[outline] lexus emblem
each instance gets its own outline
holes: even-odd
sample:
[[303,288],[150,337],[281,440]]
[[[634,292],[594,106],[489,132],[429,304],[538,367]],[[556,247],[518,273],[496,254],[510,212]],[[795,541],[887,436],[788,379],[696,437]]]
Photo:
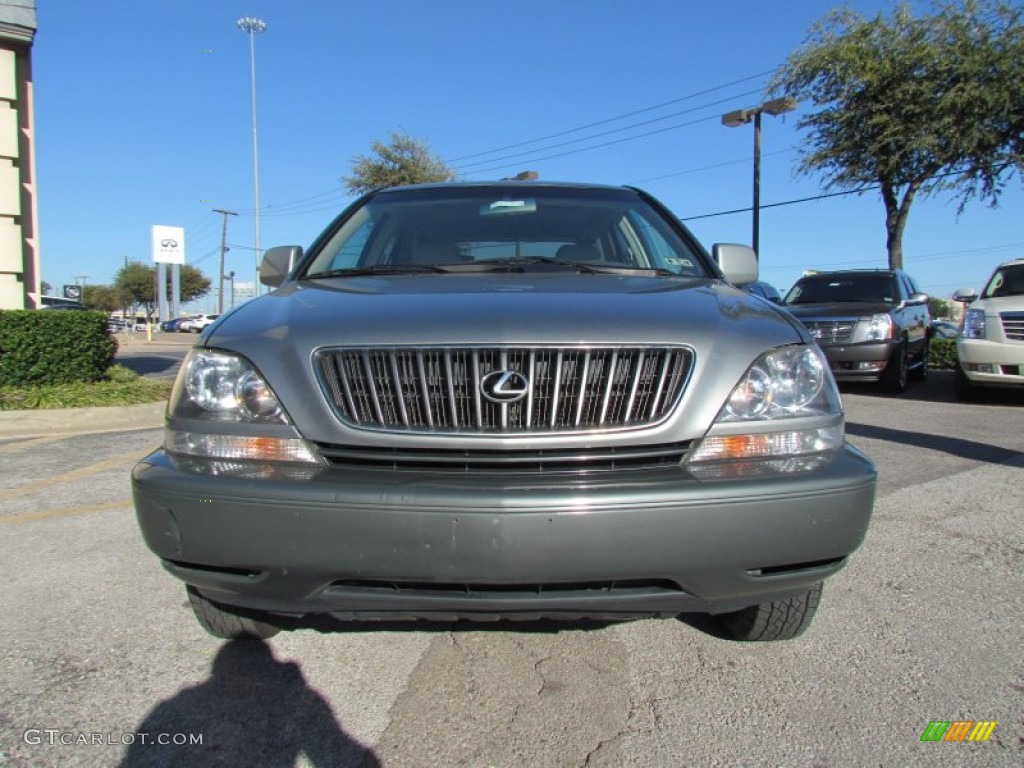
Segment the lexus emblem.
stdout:
[[516,402],[524,398],[529,393],[529,381],[524,375],[516,371],[492,371],[484,376],[480,383],[480,391],[486,399],[492,402],[503,404]]

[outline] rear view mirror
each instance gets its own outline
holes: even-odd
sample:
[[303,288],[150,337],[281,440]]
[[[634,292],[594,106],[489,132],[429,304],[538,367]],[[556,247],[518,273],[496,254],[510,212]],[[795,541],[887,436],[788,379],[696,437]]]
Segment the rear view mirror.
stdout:
[[963,303],[971,303],[977,300],[978,296],[975,290],[971,288],[961,288],[954,293],[953,297],[955,301]]

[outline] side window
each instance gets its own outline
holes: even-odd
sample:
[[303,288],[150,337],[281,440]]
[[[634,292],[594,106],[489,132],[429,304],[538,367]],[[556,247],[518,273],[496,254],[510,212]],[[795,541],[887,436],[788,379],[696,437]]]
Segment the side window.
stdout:
[[374,228],[374,218],[367,216],[351,233],[335,254],[328,269],[337,269],[354,268],[358,266],[367,243]]
[[653,221],[645,216],[636,212],[630,212],[621,222],[618,229],[622,232],[629,244],[629,249],[633,256],[632,261],[634,265],[646,267],[663,268],[682,275],[698,274],[697,267],[692,258],[673,247],[660,230],[659,222]]
[[903,295],[901,300],[909,300],[912,293],[916,292],[916,287],[907,275],[901,275],[900,278]]

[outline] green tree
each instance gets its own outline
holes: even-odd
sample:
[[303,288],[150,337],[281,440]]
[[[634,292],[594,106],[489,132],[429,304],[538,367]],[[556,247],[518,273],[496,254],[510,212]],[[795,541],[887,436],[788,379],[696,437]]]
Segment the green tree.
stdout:
[[833,10],[811,28],[807,44],[789,57],[771,81],[769,92],[811,102],[816,109],[800,119],[797,127],[807,130],[797,171],[804,174],[821,173],[828,189],[863,191],[878,187],[884,204],[889,267],[902,267],[902,237],[914,197],[947,191],[959,199],[960,210],[974,198],[995,205],[1010,178],[1024,169],[1024,35],[1021,24],[1022,8],[996,0],[935,0],[931,15],[915,18],[908,3],[896,4],[889,19],[880,14],[868,20],[848,8]]
[[952,306],[951,302],[944,299],[932,296],[929,300],[928,304],[930,312],[931,318],[946,318],[951,316],[951,312]]
[[[119,270],[115,278],[115,288],[119,289],[128,308],[134,313],[141,307],[145,308],[146,314],[151,316],[155,308],[156,284],[156,267],[139,262],[129,262]],[[189,265],[182,265],[180,273],[180,298],[183,303],[188,303],[209,293],[212,282],[196,268]],[[168,277],[168,299],[171,299],[171,281]]]
[[110,313],[123,308],[127,304],[123,291],[114,286],[102,285],[85,285],[83,289],[82,303],[89,309]]
[[348,190],[355,194],[362,194],[377,189],[389,186],[434,182],[447,182],[455,179],[455,173],[439,158],[432,154],[427,144],[400,131],[391,131],[389,145],[375,139],[371,145],[373,156],[359,155],[352,158],[351,176],[342,177]]
[[120,290],[127,309],[134,315],[141,306],[145,308],[147,315],[152,313],[155,293],[155,270],[152,266],[139,262],[127,262],[115,275],[115,287]]

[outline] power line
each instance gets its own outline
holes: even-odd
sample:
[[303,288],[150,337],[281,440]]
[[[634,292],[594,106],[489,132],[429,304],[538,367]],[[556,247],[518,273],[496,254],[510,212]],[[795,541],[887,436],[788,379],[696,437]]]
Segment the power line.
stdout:
[[444,162],[449,163],[456,163],[460,161],[517,148],[531,144],[549,140],[637,115],[653,111],[669,105],[696,98],[771,74],[775,70],[768,70],[738,80],[654,105],[558,132],[493,149],[453,158]]
[[[716,169],[733,165],[744,164],[748,164],[752,161],[750,157],[746,157],[740,159],[728,161],[711,165],[698,167],[647,178],[627,182],[632,185],[661,180],[663,179]],[[790,148],[762,154],[762,157],[770,157],[776,155],[792,153],[796,149]]]
[[[527,151],[471,163],[456,168],[456,170],[464,170],[472,166],[531,156],[537,153],[572,145],[640,127],[683,115],[697,112],[710,107],[733,101],[739,97],[751,95],[761,91],[755,90],[732,96],[710,103],[640,122],[579,138]],[[649,132],[621,140],[631,140],[648,136],[661,131]],[[666,130],[677,127],[684,127],[694,123],[687,123],[671,127]],[[598,144],[595,148],[606,146],[606,144]],[[527,160],[521,162],[531,162],[534,160]]]
[[[539,137],[522,141],[496,148],[457,157],[444,161],[448,163],[457,163],[461,161],[493,154],[557,138],[663,108],[670,105],[713,93],[771,74],[775,70],[767,70],[752,75],[661,103]],[[276,216],[285,216],[316,212],[337,207],[331,206],[305,208],[305,204],[339,193],[336,187],[311,196],[269,206],[260,206],[259,215]],[[243,209],[239,208],[238,213],[244,216],[253,216],[257,211],[253,208]],[[497,168],[482,169],[473,173],[479,173],[508,168],[512,165],[503,165]],[[493,158],[477,163],[471,163],[465,167],[491,162],[499,162],[502,158]],[[563,145],[557,145],[552,147],[534,149],[533,152],[543,152]],[[590,136],[590,140],[616,131],[611,131]],[[648,124],[653,120],[636,124],[632,127]],[[751,91],[740,95],[747,95],[760,91]],[[647,133],[634,138],[641,138],[651,134]],[[609,144],[603,144],[592,148],[600,148]],[[628,130],[629,126],[615,130]],[[657,120],[666,119],[671,116],[665,116]],[[585,138],[576,141],[585,141],[589,139]],[[674,114],[685,114],[686,111]]]

